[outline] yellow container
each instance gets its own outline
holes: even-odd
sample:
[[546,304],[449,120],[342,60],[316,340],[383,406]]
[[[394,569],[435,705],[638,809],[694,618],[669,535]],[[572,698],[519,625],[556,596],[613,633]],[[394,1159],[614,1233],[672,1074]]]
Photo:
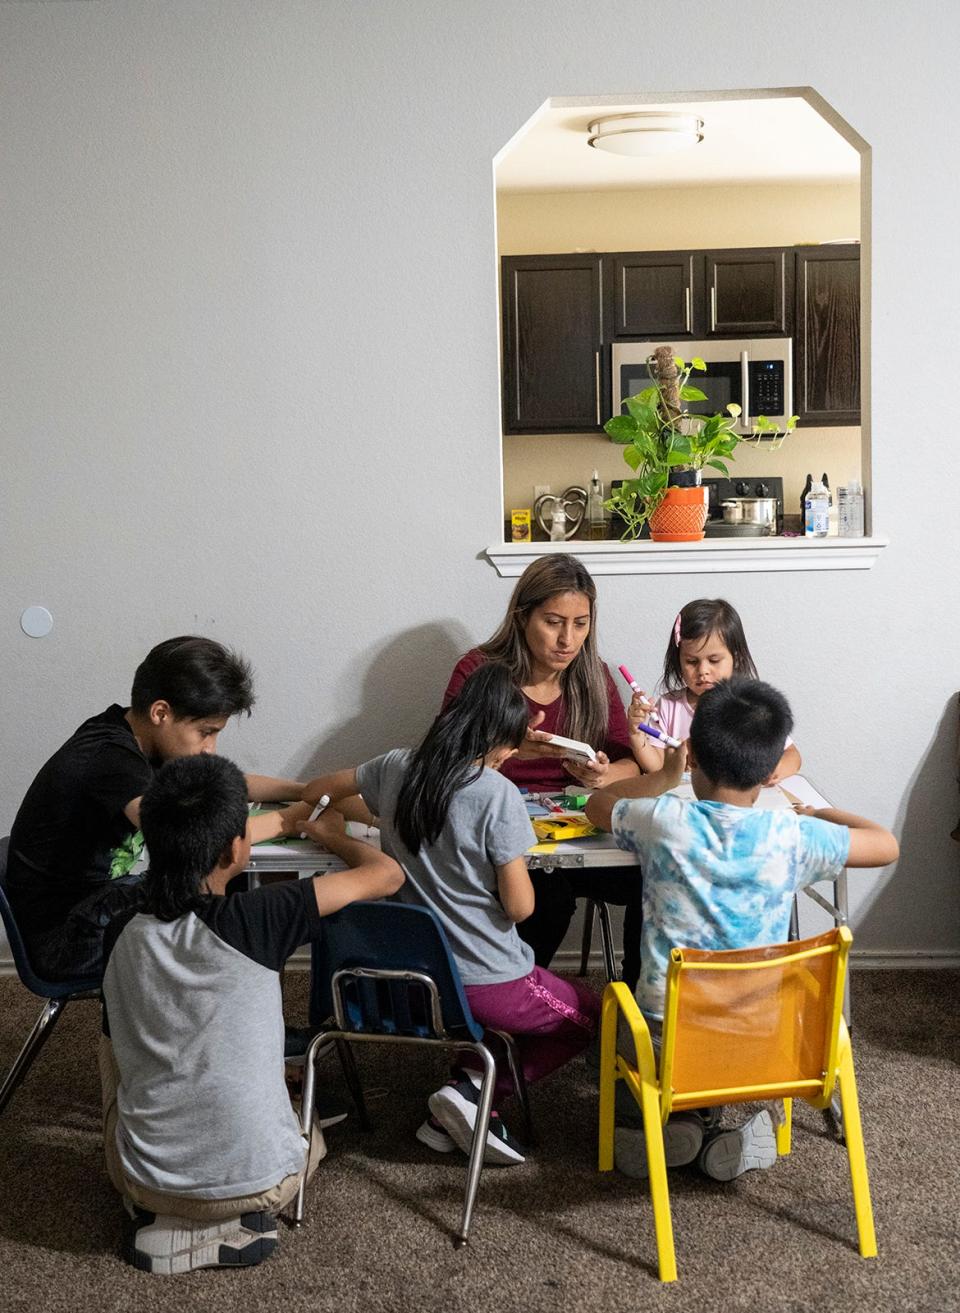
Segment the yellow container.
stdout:
[[530,542],[532,538],[532,515],[530,507],[523,509],[515,509],[511,511],[511,541],[516,542]]

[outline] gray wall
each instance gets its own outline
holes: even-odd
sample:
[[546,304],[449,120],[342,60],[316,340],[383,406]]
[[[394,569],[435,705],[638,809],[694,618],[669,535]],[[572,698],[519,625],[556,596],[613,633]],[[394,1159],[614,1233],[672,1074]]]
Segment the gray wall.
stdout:
[[[761,672],[789,692],[809,773],[830,797],[897,828],[905,853],[892,878],[858,877],[858,943],[866,949],[948,954],[959,950],[954,740],[958,675],[957,503],[950,435],[951,363],[958,339],[956,120],[944,112],[960,36],[956,11],[932,3],[866,23],[860,4],[730,3],[680,14],[649,3],[327,3],[322,0],[103,2],[0,5],[0,263],[3,351],[0,673],[5,691],[0,824],[5,830],[35,769],[83,717],[126,695],[136,661],[163,636],[194,630],[242,647],[257,667],[260,700],[253,719],[224,733],[222,749],[247,767],[291,773],[343,764],[421,733],[458,652],[493,629],[511,589],[479,555],[499,533],[499,426],[492,157],[546,97],[813,85],[873,147],[873,378],[875,525],[893,541],[871,573],[601,578],[601,649],[653,680],[676,608],[694,595],[724,593],[741,611]],[[54,634],[37,642],[18,631],[20,609],[39,601],[55,614]]]

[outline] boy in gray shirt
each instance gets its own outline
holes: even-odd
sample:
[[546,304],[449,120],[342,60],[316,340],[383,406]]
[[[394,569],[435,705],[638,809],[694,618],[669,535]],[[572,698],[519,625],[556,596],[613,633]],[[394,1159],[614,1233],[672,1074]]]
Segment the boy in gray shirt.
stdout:
[[142,903],[111,923],[107,933],[101,1066],[107,1170],[132,1219],[124,1255],[136,1267],[165,1275],[207,1266],[257,1264],[276,1247],[275,1213],[296,1196],[306,1165],[306,1144],[286,1091],[280,970],[296,946],[322,935],[323,917],[354,901],[388,896],[400,887],[404,874],[390,857],[345,835],[342,816],[332,810],[302,828],[354,869],[223,897],[227,882],[249,864],[246,781],[236,766],[221,757],[202,755],[169,761],[144,792],[139,815],[150,859]]

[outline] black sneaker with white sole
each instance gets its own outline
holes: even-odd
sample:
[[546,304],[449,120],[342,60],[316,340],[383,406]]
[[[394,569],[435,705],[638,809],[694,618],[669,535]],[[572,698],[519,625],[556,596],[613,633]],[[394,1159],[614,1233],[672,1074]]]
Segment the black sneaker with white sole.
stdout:
[[434,1116],[430,1114],[415,1131],[416,1139],[436,1152],[445,1154],[456,1151],[457,1145],[442,1125]]
[[[469,1073],[461,1073],[457,1079],[453,1079],[429,1097],[428,1104],[431,1113],[462,1151],[470,1154],[479,1103],[479,1089]],[[490,1118],[483,1161],[494,1165],[519,1165],[525,1161],[521,1146],[510,1134],[497,1114],[493,1113]]]
[[173,1215],[154,1214],[126,1204],[132,1215],[125,1225],[123,1256],[135,1268],[158,1275],[173,1275],[202,1268],[252,1266],[266,1259],[277,1248],[277,1226],[275,1216],[266,1212],[256,1212],[214,1223],[204,1223]]

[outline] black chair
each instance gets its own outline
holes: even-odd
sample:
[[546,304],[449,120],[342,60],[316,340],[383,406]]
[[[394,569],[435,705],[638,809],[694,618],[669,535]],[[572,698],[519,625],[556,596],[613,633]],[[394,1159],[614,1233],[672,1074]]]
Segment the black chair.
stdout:
[[0,840],[0,913],[19,977],[24,986],[34,994],[47,1001],[44,1007],[0,1088],[0,1115],[50,1035],[66,1004],[78,999],[100,999],[101,975],[54,982],[43,980],[33,970],[20,932],[6,896],[5,884],[9,838],[5,837]]
[[[303,1132],[313,1135],[314,1058],[333,1042],[345,1047],[358,1041],[432,1045],[446,1049],[470,1049],[479,1056],[484,1068],[471,1150],[461,1224],[453,1243],[458,1247],[466,1245],[481,1172],[496,1075],[495,1061],[485,1041],[485,1033],[496,1034],[505,1046],[513,1082],[523,1112],[528,1141],[534,1141],[526,1087],[511,1035],[498,1030],[485,1031],[472,1017],[455,962],[442,927],[430,909],[387,901],[355,903],[324,919],[324,935],[312,945],[310,1025],[319,1028],[307,1052],[302,1105]],[[303,1219],[305,1181],[297,1198],[293,1221],[298,1225]],[[359,1085],[350,1081],[361,1112],[361,1124],[368,1124]]]

